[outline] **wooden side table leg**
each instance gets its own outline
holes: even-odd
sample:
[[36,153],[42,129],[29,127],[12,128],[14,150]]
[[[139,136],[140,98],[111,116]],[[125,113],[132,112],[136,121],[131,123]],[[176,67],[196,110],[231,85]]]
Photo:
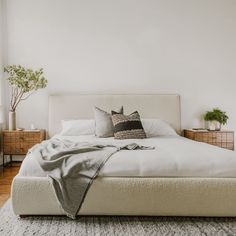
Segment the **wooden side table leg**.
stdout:
[[3,153],[3,169],[5,166],[5,155]]
[[10,160],[11,166],[12,168],[12,155],[10,155]]

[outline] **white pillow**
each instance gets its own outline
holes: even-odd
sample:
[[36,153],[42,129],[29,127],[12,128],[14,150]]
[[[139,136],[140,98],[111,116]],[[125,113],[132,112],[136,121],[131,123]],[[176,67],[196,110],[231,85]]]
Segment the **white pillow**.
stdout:
[[71,136],[86,135],[90,135],[95,133],[95,121],[93,120],[62,120],[62,130],[60,134],[60,135],[65,136]]
[[148,138],[152,137],[161,136],[177,136],[177,134],[175,130],[166,122],[162,120],[158,119],[142,119],[142,124],[146,134]]

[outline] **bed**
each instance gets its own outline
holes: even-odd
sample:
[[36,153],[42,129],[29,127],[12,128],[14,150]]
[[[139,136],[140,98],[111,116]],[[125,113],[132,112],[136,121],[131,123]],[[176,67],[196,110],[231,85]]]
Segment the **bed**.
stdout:
[[[124,152],[114,154],[102,169],[90,188],[80,211],[79,215],[119,215],[194,216],[236,216],[236,156],[235,152],[218,148],[207,144],[195,142],[179,136],[172,137],[157,137],[141,140],[132,140],[141,145],[148,145],[155,146],[155,150]],[[176,95],[155,95],[58,95],[50,96],[49,103],[49,135],[55,138],[76,141],[93,141],[98,139],[92,135],[63,137],[58,134],[60,130],[60,123],[62,119],[88,119],[93,117],[93,105],[109,110],[124,104],[126,113],[138,110],[143,118],[160,118],[172,125],[179,134],[181,130],[180,113],[180,97]],[[15,214],[20,215],[64,215],[65,213],[59,205],[49,179],[38,168],[33,156],[28,155],[23,162],[19,173],[14,179],[12,186],[12,203]],[[119,140],[115,141],[111,138],[99,138],[98,142],[127,143],[131,140]]]

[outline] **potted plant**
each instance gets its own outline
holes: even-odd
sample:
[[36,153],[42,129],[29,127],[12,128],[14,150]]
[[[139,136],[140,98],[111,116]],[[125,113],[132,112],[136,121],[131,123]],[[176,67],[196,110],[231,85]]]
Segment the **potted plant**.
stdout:
[[16,110],[20,102],[25,100],[37,90],[40,89],[45,88],[47,85],[47,80],[44,78],[43,73],[43,69],[41,69],[33,71],[32,69],[28,69],[21,66],[11,65],[13,66],[8,66],[4,68],[4,73],[5,71],[8,75],[7,80],[11,88],[10,108],[9,115],[9,130],[15,130],[16,128]]
[[204,120],[208,122],[208,129],[211,130],[221,130],[221,125],[225,125],[226,124],[229,117],[227,116],[226,112],[221,111],[219,108],[216,108],[211,111],[207,111],[205,115],[204,116]]

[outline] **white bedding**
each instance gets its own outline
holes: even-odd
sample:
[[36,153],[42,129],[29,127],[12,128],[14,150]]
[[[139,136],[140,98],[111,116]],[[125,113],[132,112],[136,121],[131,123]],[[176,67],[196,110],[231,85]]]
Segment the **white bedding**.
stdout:
[[[58,135],[53,137],[56,138],[77,141],[75,142],[82,141],[120,145],[135,142],[141,145],[154,146],[155,150],[137,150],[131,151],[123,150],[113,155],[108,161],[100,172],[99,176],[110,177],[236,177],[236,152],[231,151],[206,144],[197,142],[178,136],[166,136],[151,138],[140,140],[114,140],[114,138],[98,138],[92,135],[76,136],[62,136]],[[28,154],[22,164],[19,174],[23,176],[37,176],[42,177],[46,175],[41,170],[34,158],[31,154]]]

